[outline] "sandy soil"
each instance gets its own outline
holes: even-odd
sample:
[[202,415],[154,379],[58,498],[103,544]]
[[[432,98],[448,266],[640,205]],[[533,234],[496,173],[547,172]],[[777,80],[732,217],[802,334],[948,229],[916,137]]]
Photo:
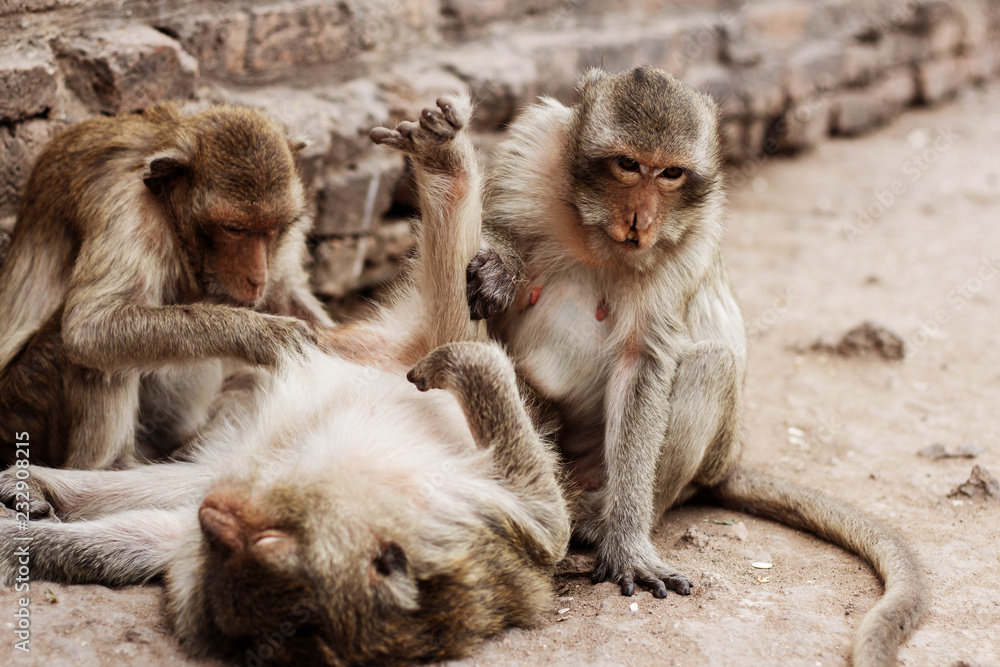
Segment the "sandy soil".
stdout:
[[[1000,176],[1000,88],[995,87],[939,109],[914,111],[881,132],[855,140],[836,140],[803,157],[759,162],[751,178],[734,178],[727,255],[751,333],[745,461],[851,501],[896,527],[918,550],[932,586],[933,612],[899,654],[905,665],[1000,665],[1000,501],[948,498],[976,464],[1000,475],[996,412],[1000,390]],[[689,507],[672,512],[656,531],[655,541],[663,556],[698,583],[694,595],[656,600],[647,592],[625,599],[612,584],[590,585],[588,556],[572,556],[557,583],[560,594],[536,629],[507,631],[458,665],[844,665],[859,621],[882,591],[869,568],[836,547],[776,524],[708,507]],[[32,652],[26,656],[12,649],[14,593],[0,591],[0,664],[91,665],[184,663],[161,613],[161,590],[157,585],[114,590],[97,586],[65,586],[32,584]],[[875,320],[905,339],[906,358],[895,362],[872,356],[853,358],[804,350],[820,337],[831,341],[864,320]],[[917,452],[939,442],[950,451],[972,441],[984,450],[974,458],[932,459]],[[767,572],[750,568],[756,560],[774,563]],[[693,525],[697,540],[681,539]],[[46,601],[47,588],[58,601]]]

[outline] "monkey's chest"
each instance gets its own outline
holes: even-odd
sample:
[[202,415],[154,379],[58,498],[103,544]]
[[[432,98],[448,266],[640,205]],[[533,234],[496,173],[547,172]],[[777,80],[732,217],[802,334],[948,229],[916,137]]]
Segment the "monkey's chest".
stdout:
[[598,422],[602,420],[604,392],[612,356],[609,342],[614,321],[613,304],[606,300],[597,286],[584,279],[563,278],[559,280],[529,282],[520,294],[506,321],[506,342],[519,370],[543,396],[559,405],[567,418]]

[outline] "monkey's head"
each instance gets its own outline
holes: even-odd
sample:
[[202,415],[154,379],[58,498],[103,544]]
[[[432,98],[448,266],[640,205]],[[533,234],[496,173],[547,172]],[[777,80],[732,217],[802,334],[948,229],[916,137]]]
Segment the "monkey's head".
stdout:
[[291,229],[305,225],[303,188],[295,162],[295,154],[302,146],[291,142],[281,127],[257,109],[222,106],[176,121],[147,160],[143,180],[149,191],[158,199],[174,223],[178,241],[196,285],[203,293],[196,296],[251,308],[260,302],[267,286],[271,261]]
[[717,111],[715,103],[661,70],[646,65],[615,76],[596,69],[588,72],[580,83],[581,98],[573,113],[567,152],[570,203],[578,210],[581,224],[591,230],[586,245],[599,262],[642,271],[657,265],[693,231],[705,225],[714,225],[722,198]]
[[[372,488],[354,471],[338,490],[297,480],[273,485],[262,491],[242,482],[217,486],[204,499],[198,513],[202,536],[196,557],[176,559],[168,576],[168,597],[176,631],[182,643],[195,654],[237,655],[252,662],[251,654],[267,664],[392,664],[455,655],[482,626],[495,633],[492,616],[501,613],[502,596],[494,609],[473,613],[482,596],[469,581],[492,589],[487,572],[456,574],[470,559],[454,552],[428,558],[419,512],[409,513],[402,508],[406,501],[389,485]],[[431,534],[431,541],[457,539],[465,551],[467,542],[448,532]],[[452,629],[443,637],[439,631],[444,624]]]

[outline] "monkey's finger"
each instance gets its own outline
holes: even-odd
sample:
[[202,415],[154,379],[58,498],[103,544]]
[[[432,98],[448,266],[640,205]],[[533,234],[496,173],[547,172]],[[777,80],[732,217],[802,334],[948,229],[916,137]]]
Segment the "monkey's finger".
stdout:
[[620,583],[622,594],[630,597],[634,595],[635,589],[634,576],[630,574],[623,575]]
[[456,129],[446,121],[443,113],[438,108],[427,108],[422,111],[420,118],[420,126],[436,140],[439,142],[444,142],[454,137],[456,133]]
[[593,584],[597,584],[606,581],[608,574],[608,568],[603,562],[597,562],[591,575],[591,580]]
[[665,577],[663,581],[666,587],[681,595],[690,595],[692,586],[690,580],[685,576],[681,574],[678,574],[667,577]]
[[653,592],[654,597],[659,598],[665,598],[667,594],[666,584],[661,580],[656,580]]
[[395,130],[382,127],[376,127],[370,131],[369,136],[374,143],[379,145],[386,144],[392,146],[399,145],[402,141],[402,135]]

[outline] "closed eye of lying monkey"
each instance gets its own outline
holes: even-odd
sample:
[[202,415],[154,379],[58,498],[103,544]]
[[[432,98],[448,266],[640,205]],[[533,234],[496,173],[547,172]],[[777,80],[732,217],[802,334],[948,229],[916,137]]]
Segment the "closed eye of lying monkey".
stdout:
[[518,395],[513,368],[500,348],[487,342],[483,326],[470,320],[463,275],[479,244],[480,174],[466,129],[472,108],[466,97],[441,99],[416,122],[372,130],[372,139],[410,155],[421,196],[422,230],[416,257],[391,306],[364,322],[332,331],[315,347],[285,359],[275,375],[256,370],[231,381],[215,405],[215,417],[186,460],[115,471],[58,470],[31,466],[28,482],[13,468],[0,475],[0,500],[29,524],[20,532],[11,517],[0,518],[0,582],[12,583],[18,537],[31,537],[32,579],[124,585],[164,576],[169,613],[178,639],[191,654],[243,659],[266,654],[274,664],[382,665],[459,656],[475,642],[511,624],[528,625],[550,602],[552,569],[567,551],[569,516],[558,481],[555,453],[538,437]]

